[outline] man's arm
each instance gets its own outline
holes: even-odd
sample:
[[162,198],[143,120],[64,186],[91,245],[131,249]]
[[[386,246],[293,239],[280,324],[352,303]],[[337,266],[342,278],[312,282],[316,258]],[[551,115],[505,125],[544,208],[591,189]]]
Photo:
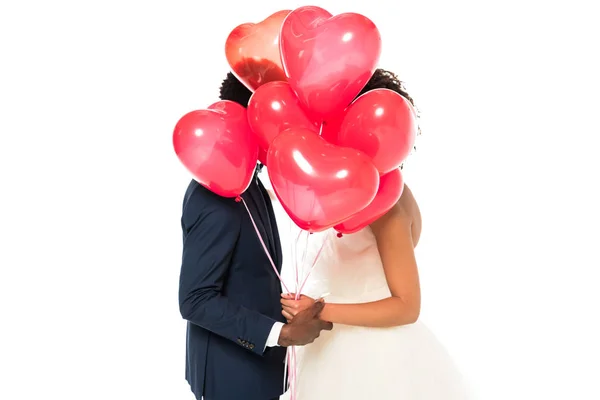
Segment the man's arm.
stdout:
[[183,245],[183,254],[180,278],[179,297],[180,310],[183,318],[192,323],[230,340],[249,350],[262,355],[266,346],[266,341],[276,321],[273,319],[235,303],[222,294],[223,285],[229,271],[231,260],[241,229],[240,210],[234,200],[219,197],[202,187],[197,187],[191,195],[184,207],[182,225],[186,233]]
[[284,324],[280,322],[276,322],[273,326],[267,339],[265,347],[274,347],[279,346],[279,340],[281,333]]

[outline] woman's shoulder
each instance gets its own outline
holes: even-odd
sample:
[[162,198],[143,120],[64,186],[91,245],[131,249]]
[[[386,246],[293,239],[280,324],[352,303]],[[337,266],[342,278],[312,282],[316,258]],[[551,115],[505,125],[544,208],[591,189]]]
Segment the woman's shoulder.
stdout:
[[401,218],[411,222],[411,223],[415,220],[420,220],[420,210],[418,204],[412,191],[405,183],[401,196],[395,205],[391,208],[387,214],[390,216],[394,216],[397,218]]
[[421,216],[419,207],[414,195],[411,189],[405,184],[402,194],[397,204],[397,208],[398,207],[408,216],[412,219],[419,219],[420,221]]
[[407,185],[405,185],[401,196],[397,203],[384,215],[370,225],[374,232],[382,233],[387,230],[385,226],[398,226],[398,224],[403,225],[407,228],[410,228],[415,246],[419,240],[421,232],[421,215],[419,207],[413,193]]
[[411,225],[411,228],[414,244],[416,246],[420,238],[422,226],[422,219],[420,209],[418,203],[409,187],[405,184],[403,192],[397,206],[401,208],[403,213],[407,218]]

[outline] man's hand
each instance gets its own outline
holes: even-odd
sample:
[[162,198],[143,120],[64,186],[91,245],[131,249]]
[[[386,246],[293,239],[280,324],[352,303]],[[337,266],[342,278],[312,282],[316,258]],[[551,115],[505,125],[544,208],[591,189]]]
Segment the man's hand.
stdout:
[[315,339],[319,337],[321,330],[332,330],[333,324],[319,319],[319,315],[323,309],[324,305],[322,301],[315,302],[307,309],[298,313],[291,322],[283,326],[278,342],[279,345],[284,347],[293,346],[301,346],[312,343]]
[[314,304],[315,300],[310,297],[301,294],[299,299],[295,300],[295,294],[281,294],[282,313],[288,322],[289,322],[299,313],[309,308]]

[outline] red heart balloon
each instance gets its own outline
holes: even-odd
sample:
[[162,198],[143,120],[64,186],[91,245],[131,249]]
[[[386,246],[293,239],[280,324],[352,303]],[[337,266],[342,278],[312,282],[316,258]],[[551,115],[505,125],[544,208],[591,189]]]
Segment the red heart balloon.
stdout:
[[230,101],[218,101],[205,110],[192,111],[181,118],[176,125],[173,135],[173,144],[175,152],[182,163],[199,183],[215,193],[225,197],[236,197],[247,189],[253,177],[258,155],[258,145],[248,123],[246,109],[237,103]]
[[317,232],[330,228],[363,209],[375,198],[379,183],[379,174],[367,156],[353,149],[340,147],[327,143],[322,137],[310,130],[300,128],[284,131],[273,140],[267,156],[269,176],[274,190],[283,207],[294,222],[301,228],[310,232]]
[[290,13],[281,26],[280,43],[281,57],[286,75],[290,84],[304,106],[322,120],[326,120],[328,116],[341,111],[351,102],[366,84],[375,70],[381,51],[381,39],[379,31],[372,21],[362,15],[354,13],[345,13],[334,16],[322,8],[311,6],[298,8]]
[[272,81],[283,81],[287,80],[282,66],[279,48],[279,40],[280,28],[285,18],[291,10],[283,10],[275,13],[259,23],[247,23],[237,26],[228,36],[225,47],[227,61],[238,79],[252,91],[256,90],[262,84]]
[[267,164],[267,151],[262,148],[261,149],[259,145],[258,160],[261,164],[262,164],[266,166]]
[[326,121],[323,122],[321,132],[321,136],[330,143],[337,144],[339,131],[343,118],[345,114],[343,112],[335,115],[331,117]]
[[374,164],[381,174],[387,173],[399,167],[413,149],[418,127],[414,110],[409,101],[399,94],[389,89],[375,89],[365,93],[355,100],[347,109],[338,133],[336,144],[354,148],[363,152],[371,158]]
[[371,224],[386,213],[397,203],[401,196],[404,188],[404,181],[400,169],[396,169],[387,174],[381,176],[378,192],[374,200],[365,208],[356,214],[334,227],[340,233],[348,234],[356,232]]
[[309,117],[301,107],[298,99],[288,83],[279,81],[280,82],[270,82],[260,87],[252,96],[249,101],[248,108],[248,117],[250,125],[256,135],[260,147],[267,150],[270,144],[279,133],[291,127],[298,128],[305,128],[319,133],[320,122]]

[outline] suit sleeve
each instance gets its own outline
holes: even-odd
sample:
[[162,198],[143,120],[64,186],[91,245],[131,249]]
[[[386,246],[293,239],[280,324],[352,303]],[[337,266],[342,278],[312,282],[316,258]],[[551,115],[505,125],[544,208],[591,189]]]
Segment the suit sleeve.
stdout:
[[241,210],[233,200],[219,197],[200,186],[194,191],[184,207],[182,222],[184,233],[183,253],[179,289],[179,303],[182,317],[192,323],[232,341],[253,352],[262,355],[270,332],[276,321],[258,312],[244,307],[230,300],[223,293],[223,286],[229,272],[233,253],[240,234],[241,224]]

